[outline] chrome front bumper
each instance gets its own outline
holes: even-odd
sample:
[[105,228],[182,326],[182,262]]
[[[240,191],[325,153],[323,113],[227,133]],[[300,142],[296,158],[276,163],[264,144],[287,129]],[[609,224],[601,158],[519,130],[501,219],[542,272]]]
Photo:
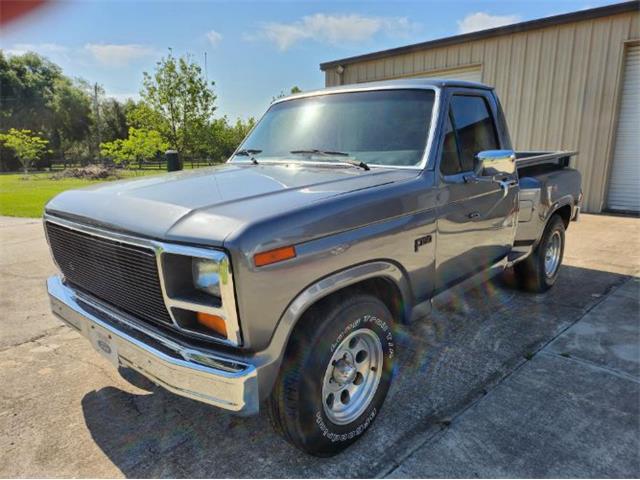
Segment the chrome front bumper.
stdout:
[[115,365],[131,368],[157,384],[176,394],[245,415],[256,414],[259,408],[258,383],[256,369],[253,365],[182,345],[122,315],[66,286],[59,276],[52,276],[46,281],[53,313],[71,327],[90,340],[95,349]]

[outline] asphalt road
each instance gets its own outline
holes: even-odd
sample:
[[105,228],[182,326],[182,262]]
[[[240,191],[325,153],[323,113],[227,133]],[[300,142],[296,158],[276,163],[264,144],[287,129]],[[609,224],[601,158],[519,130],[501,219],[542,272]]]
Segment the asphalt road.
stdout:
[[569,229],[563,270],[556,286],[545,295],[529,295],[509,289],[498,280],[452,298],[448,304],[440,304],[428,319],[402,329],[400,365],[386,404],[372,430],[343,454],[330,459],[316,459],[296,451],[272,432],[267,417],[239,418],[207,406],[172,395],[135,376],[126,381],[77,334],[61,324],[49,313],[43,280],[55,270],[49,258],[40,221],[0,218],[0,477],[167,477],[341,477],[345,476],[444,477],[498,476],[503,477],[640,477],[640,283],[640,219],[585,215]]

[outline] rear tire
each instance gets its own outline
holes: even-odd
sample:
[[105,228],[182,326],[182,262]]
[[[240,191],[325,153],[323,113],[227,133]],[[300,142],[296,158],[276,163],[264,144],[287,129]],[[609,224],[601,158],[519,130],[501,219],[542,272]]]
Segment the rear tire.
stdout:
[[352,296],[340,295],[329,298],[305,314],[290,338],[279,376],[267,403],[274,429],[293,445],[310,454],[323,457],[332,456],[348,447],[368,430],[379,413],[390,386],[396,347],[392,331],[393,319],[385,304],[372,295],[356,294]]
[[565,227],[562,218],[558,215],[553,215],[547,224],[546,228],[540,241],[532,253],[524,260],[515,264],[514,269],[518,283],[524,290],[536,293],[543,293],[552,287],[556,281],[563,257],[565,241]]

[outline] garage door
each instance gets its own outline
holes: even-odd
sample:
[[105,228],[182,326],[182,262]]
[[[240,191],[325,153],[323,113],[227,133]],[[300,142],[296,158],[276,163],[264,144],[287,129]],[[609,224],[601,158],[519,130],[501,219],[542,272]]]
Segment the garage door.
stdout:
[[609,184],[608,207],[613,210],[640,212],[640,46],[634,46],[627,49],[624,71],[623,84],[617,129],[615,140],[613,162]]
[[410,76],[413,78],[449,78],[468,81],[481,82],[482,75],[480,66],[476,66],[470,67],[432,71]]

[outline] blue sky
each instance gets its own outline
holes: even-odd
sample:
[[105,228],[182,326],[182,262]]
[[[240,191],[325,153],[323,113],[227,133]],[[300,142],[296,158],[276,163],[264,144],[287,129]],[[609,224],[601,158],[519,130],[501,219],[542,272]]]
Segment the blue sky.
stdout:
[[109,1],[59,1],[4,28],[0,34],[0,48],[11,54],[31,50],[41,53],[62,66],[66,74],[102,84],[108,94],[120,99],[138,94],[143,71],[152,71],[157,60],[171,47],[176,54],[189,53],[202,64],[207,51],[208,78],[216,82],[218,113],[232,118],[262,115],[274,95],[295,85],[305,90],[321,88],[325,79],[318,66],[321,62],[500,25],[613,3],[605,0],[473,1],[293,1]]

